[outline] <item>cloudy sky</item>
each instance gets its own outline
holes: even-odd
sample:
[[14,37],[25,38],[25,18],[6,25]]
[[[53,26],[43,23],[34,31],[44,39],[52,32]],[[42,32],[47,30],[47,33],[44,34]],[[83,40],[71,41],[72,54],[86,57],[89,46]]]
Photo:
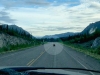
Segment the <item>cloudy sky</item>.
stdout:
[[0,0],[0,23],[12,24],[16,24],[17,25],[28,31],[35,36],[40,36],[56,34],[68,32],[80,32],[87,26],[91,23],[98,21],[100,21],[100,0]]

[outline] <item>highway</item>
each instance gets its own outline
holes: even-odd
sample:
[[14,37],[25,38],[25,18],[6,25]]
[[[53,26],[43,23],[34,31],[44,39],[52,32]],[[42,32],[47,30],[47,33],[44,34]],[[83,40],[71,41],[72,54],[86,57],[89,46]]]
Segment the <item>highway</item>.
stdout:
[[[100,62],[97,60],[93,58],[82,53],[76,51],[60,43],[54,42],[50,42],[52,43],[49,43],[42,45],[32,48],[29,48],[24,50],[12,52],[1,54],[0,55],[0,66],[28,66],[28,67],[30,66],[35,67],[56,68],[68,68],[66,67],[73,68],[80,68],[89,69],[96,70],[100,70]],[[95,73],[89,72],[90,75],[96,75]],[[53,46],[54,43],[57,46]]]

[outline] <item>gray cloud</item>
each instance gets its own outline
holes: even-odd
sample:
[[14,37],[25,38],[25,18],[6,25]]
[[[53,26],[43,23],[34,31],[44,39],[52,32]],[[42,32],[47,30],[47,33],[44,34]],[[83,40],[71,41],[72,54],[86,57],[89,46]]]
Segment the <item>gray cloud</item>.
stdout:
[[93,8],[100,9],[100,2],[96,1],[98,2],[94,1],[96,2],[91,2],[90,4],[90,8]]
[[25,3],[31,5],[29,4],[34,5],[49,5],[50,3],[45,0],[26,0]]
[[48,2],[45,0],[0,0],[0,4],[4,6],[6,10],[7,9],[8,9],[12,7],[23,6],[33,6],[31,5],[35,6],[33,5],[40,6],[45,6],[50,5],[50,2]]
[[85,28],[83,27],[59,27],[53,26],[55,27],[51,26],[47,26],[49,27],[37,27],[33,28],[35,27],[29,28],[26,29],[32,31],[38,31],[36,32],[41,31],[62,31],[69,30],[67,31],[72,30],[78,30],[76,31],[83,30]]
[[76,27],[58,27],[54,26],[56,27],[49,27],[51,26],[47,27],[47,30],[52,31],[61,31],[66,30],[70,30]]
[[100,9],[100,0],[80,0],[82,4],[83,2],[86,6],[87,4],[89,8],[98,9]]
[[5,11],[0,11],[0,21],[2,21],[8,23],[14,23],[15,21],[15,19],[11,19],[9,15],[10,14]]

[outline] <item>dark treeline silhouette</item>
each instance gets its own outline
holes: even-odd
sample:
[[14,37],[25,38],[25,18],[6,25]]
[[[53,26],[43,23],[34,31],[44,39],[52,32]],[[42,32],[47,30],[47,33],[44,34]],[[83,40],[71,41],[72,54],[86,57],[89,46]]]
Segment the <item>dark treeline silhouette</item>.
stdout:
[[9,25],[5,25],[5,27],[2,25],[0,25],[0,33],[6,33],[12,36],[15,36],[27,39],[31,40],[33,37],[31,34],[27,34],[25,31],[21,32],[17,30],[19,29],[15,29],[12,27],[13,28],[9,28]]
[[54,39],[56,38],[43,38],[45,39],[41,39],[47,42],[59,42],[59,38]]
[[85,34],[81,34],[81,33],[73,36],[65,37],[60,38],[64,43],[65,41],[71,43],[82,43],[87,42],[93,40],[98,37],[100,37],[100,30],[98,28],[94,33],[90,34],[86,33]]

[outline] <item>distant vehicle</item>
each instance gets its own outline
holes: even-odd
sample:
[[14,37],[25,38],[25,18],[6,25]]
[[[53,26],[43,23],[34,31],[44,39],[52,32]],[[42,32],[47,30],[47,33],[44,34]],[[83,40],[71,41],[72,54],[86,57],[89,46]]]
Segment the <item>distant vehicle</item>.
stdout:
[[55,44],[52,45],[55,46]]

